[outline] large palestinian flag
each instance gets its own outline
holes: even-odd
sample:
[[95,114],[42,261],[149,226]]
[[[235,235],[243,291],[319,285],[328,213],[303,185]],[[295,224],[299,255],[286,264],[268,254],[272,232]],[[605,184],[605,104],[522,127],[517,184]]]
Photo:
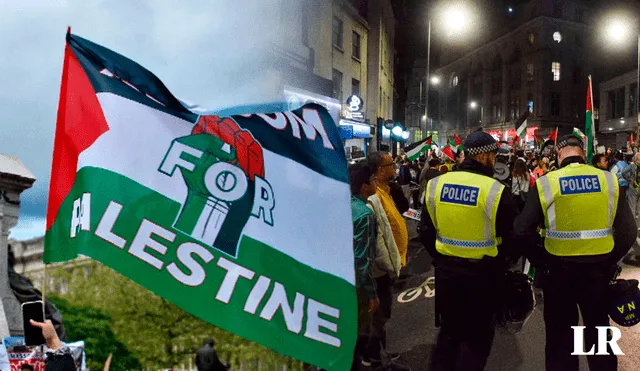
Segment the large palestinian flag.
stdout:
[[108,49],[70,33],[67,38],[52,167],[44,258],[45,263],[67,261],[83,254],[102,263],[207,322],[295,358],[331,370],[349,369],[356,337],[357,309],[354,281],[350,196],[345,156],[337,127],[324,107],[310,104],[291,112],[242,114],[225,117],[196,115],[171,94],[157,77],[136,63]]

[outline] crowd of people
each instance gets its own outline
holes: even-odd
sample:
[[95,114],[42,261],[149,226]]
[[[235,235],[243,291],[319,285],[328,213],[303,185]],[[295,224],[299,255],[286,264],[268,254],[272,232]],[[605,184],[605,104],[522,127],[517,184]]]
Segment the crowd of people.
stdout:
[[[640,152],[634,158],[619,151],[594,156],[591,166],[587,166],[582,139],[570,135],[559,140],[555,151],[533,152],[502,146],[484,132],[471,133],[454,158],[438,157],[436,151],[430,152],[411,162],[403,152],[395,160],[389,153],[373,152],[363,161],[349,166],[354,230],[354,250],[359,310],[359,334],[352,370],[358,370],[359,364],[374,367],[381,366],[385,357],[397,370],[404,367],[393,362],[399,355],[387,352],[385,326],[391,315],[392,288],[407,263],[408,231],[403,215],[410,207],[422,210],[420,240],[434,258],[436,270],[436,324],[442,327],[430,370],[483,369],[490,352],[494,334],[496,306],[477,306],[470,312],[467,303],[500,302],[500,280],[506,269],[527,260],[538,267],[546,281],[555,280],[555,284],[543,287],[544,294],[551,297],[545,303],[545,321],[547,328],[547,369],[574,369],[577,365],[577,357],[563,351],[573,343],[569,337],[574,320],[572,306],[579,306],[587,326],[605,326],[609,323],[603,290],[609,282],[612,270],[620,260],[638,266],[638,259],[631,246],[638,252],[636,224],[640,202]],[[598,196],[576,191],[568,197],[560,197],[558,176],[586,177],[599,186],[590,191]],[[574,227],[570,213],[587,211],[584,199],[594,203],[592,220],[582,222],[586,231],[580,232],[575,240],[554,235],[571,234]],[[615,357],[588,357],[592,369],[615,369]],[[452,204],[469,205],[482,205],[478,213],[469,209],[464,228],[453,214],[466,210]],[[607,233],[590,238],[587,232],[599,231],[600,224],[608,226]],[[595,343],[595,327],[586,331],[586,343]],[[582,286],[567,276],[568,272],[588,283]],[[476,246],[455,245],[480,239]]]

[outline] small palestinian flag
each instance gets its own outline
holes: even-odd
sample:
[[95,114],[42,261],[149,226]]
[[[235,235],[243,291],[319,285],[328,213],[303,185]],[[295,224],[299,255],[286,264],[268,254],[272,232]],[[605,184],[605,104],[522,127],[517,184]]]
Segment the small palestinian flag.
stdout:
[[456,159],[455,158],[454,152],[451,145],[448,145],[442,149],[441,152],[452,160]]
[[555,129],[555,130],[551,132],[551,133],[547,138],[547,140],[551,140],[555,143],[557,141],[558,133],[558,128]]
[[409,148],[406,152],[408,160],[413,161],[417,160],[421,154],[431,149],[432,141],[432,136],[428,136],[427,139],[421,142],[415,143],[406,148]]

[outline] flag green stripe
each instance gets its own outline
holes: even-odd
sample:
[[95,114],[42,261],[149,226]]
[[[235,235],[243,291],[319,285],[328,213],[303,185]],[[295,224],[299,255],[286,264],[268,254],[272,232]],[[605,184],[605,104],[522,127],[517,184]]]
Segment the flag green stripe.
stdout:
[[594,132],[592,115],[592,111],[586,111],[586,118],[585,133],[587,137],[587,157],[588,163],[591,163],[593,157],[595,153],[594,144]]
[[525,120],[517,130],[517,134],[520,138],[524,138],[526,135],[527,124],[527,120]]
[[[97,168],[85,167],[78,172],[73,189],[63,203],[55,223],[47,233],[43,260],[47,263],[72,259],[78,254],[83,254],[103,263],[142,286],[174,303],[191,314],[221,328],[285,354],[330,370],[349,369],[357,332],[357,306],[354,286],[343,279],[314,269],[269,246],[246,236],[242,238],[237,259],[225,255],[173,229],[172,225],[181,205],[142,185],[116,173]],[[157,235],[152,238],[167,248],[164,254],[146,246],[143,250],[159,260],[163,266],[158,269],[130,253],[132,242],[144,218],[176,235],[172,243]],[[298,328],[288,329],[280,307],[270,321],[259,316],[274,291],[275,281],[284,285],[289,305],[293,307],[298,293],[304,296],[303,317]],[[208,263],[195,254],[191,255],[203,269],[205,277],[200,285],[188,286],[180,282],[170,274],[169,267],[172,263],[186,275],[194,272],[178,258],[177,247],[188,242],[198,244],[214,255]],[[342,339],[341,347],[335,347],[304,336],[314,326],[308,326],[310,299],[339,310],[339,320],[320,313],[321,319],[337,323],[337,334],[320,327],[320,332]],[[228,304],[216,298],[227,271],[220,266],[222,258],[256,273],[252,279],[239,278]],[[95,235],[96,229],[111,200],[123,206],[111,231],[126,241],[122,249]],[[75,238],[70,238],[71,220],[74,201],[85,193],[91,193],[90,231],[79,231]],[[261,274],[270,279],[270,284],[255,313],[251,314],[244,310],[249,295]],[[322,236],[309,236],[316,239]]]

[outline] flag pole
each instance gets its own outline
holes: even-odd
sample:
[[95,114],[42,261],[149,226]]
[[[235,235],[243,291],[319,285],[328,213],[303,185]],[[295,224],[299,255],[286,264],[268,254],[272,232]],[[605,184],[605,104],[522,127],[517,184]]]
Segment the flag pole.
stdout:
[[47,265],[45,262],[43,270],[42,293],[42,298],[43,306],[46,307],[45,302],[46,304],[47,285]]

